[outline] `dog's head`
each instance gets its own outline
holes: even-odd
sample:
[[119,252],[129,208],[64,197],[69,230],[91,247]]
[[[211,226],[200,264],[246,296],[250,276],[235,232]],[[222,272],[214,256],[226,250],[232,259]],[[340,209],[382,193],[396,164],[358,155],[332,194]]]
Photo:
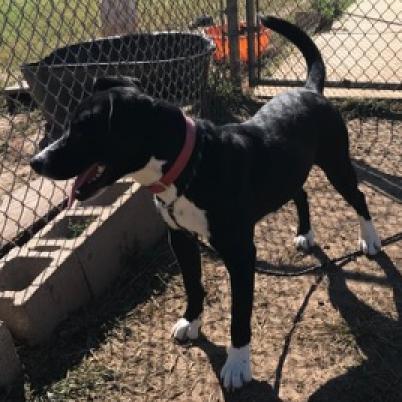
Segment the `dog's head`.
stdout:
[[77,177],[73,186],[72,197],[81,200],[87,199],[128,173],[137,171],[143,168],[153,156],[158,157],[158,138],[170,131],[185,131],[185,121],[180,109],[142,93],[131,79],[104,77],[95,83],[93,95],[85,99],[77,108],[66,130],[61,137],[34,156],[31,161],[32,168],[39,174],[52,179],[61,180]]

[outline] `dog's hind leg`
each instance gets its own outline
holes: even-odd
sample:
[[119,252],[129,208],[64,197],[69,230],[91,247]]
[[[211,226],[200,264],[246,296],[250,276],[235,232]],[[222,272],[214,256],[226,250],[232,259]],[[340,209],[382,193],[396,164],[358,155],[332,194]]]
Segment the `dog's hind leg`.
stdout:
[[203,309],[203,301],[205,294],[201,281],[201,259],[197,239],[189,233],[181,230],[170,230],[169,235],[169,242],[172,250],[176,257],[181,268],[185,290],[187,297],[187,307],[183,317],[178,320],[172,329],[172,336],[179,341],[183,341],[187,339],[194,339],[198,338],[201,324],[200,316]]
[[[349,155],[336,161],[328,161],[329,163],[322,162],[318,165],[323,169],[329,180],[335,188],[350,205],[354,208],[358,215],[360,224],[360,231],[359,246],[364,253],[370,255],[375,255],[381,248],[381,242],[372,222],[364,194],[358,188],[356,173],[352,165]],[[333,155],[337,154],[334,151]]]
[[307,194],[304,189],[300,189],[297,193],[293,198],[297,211],[299,220],[297,234],[294,239],[295,246],[298,250],[302,250],[306,252],[314,245],[314,234],[311,228],[309,207]]

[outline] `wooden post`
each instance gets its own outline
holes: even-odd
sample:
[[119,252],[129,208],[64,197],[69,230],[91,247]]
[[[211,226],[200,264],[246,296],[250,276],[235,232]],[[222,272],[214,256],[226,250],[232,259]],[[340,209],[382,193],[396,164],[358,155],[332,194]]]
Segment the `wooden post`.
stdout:
[[230,68],[231,80],[235,85],[241,92],[241,84],[240,63],[239,40],[239,31],[238,8],[238,4],[237,0],[227,0],[227,9],[226,9],[228,25],[229,58],[230,64]]
[[137,26],[136,19],[136,0],[101,0],[100,7],[102,30],[102,34],[105,36],[111,36],[128,34],[135,31]]

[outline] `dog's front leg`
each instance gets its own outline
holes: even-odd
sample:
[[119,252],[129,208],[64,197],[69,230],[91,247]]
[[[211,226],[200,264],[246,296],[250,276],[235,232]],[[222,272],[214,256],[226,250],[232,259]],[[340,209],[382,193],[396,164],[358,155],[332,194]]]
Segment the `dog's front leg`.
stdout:
[[232,318],[231,325],[231,345],[228,351],[228,357],[221,371],[221,379],[225,388],[230,389],[235,389],[241,387],[252,379],[250,356],[251,320],[254,286],[254,278],[255,258],[256,252],[252,237],[228,245],[218,246],[216,248],[221,255],[229,272],[230,277],[232,306],[231,311]]
[[197,239],[189,233],[179,230],[170,230],[169,235],[169,239],[170,245],[178,261],[181,268],[185,290],[187,297],[187,307],[183,317],[178,320],[172,329],[172,336],[176,339],[182,341],[189,339],[195,339],[198,337],[201,324],[200,316],[203,308],[203,301],[205,294],[201,281],[201,259]]

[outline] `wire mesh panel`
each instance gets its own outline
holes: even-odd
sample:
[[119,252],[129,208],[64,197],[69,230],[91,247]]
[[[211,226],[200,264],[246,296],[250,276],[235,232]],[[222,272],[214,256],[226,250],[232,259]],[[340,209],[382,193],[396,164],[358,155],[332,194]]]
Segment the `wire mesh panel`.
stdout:
[[192,106],[195,114],[205,84],[209,60],[212,50],[211,42],[188,30],[192,23],[199,16],[207,14],[218,18],[222,12],[221,1],[200,1],[196,2],[159,0],[146,2],[132,0],[110,1],[61,1],[5,0],[0,3],[0,226],[0,246],[3,255],[16,242],[23,232],[41,218],[62,208],[68,186],[66,182],[53,182],[35,176],[29,165],[30,158],[38,147],[59,136],[77,104],[91,92],[94,78],[105,75],[130,75],[138,78],[144,91],[156,97],[163,98],[180,105]]
[[[324,0],[300,0],[286,1],[278,0],[272,1],[258,0],[257,11],[263,14],[278,15],[295,23],[310,33],[321,51],[327,68],[327,85],[343,87],[353,87],[391,89],[401,88],[402,74],[402,12],[399,0],[338,0],[334,1]],[[279,35],[273,34],[271,40],[271,47],[269,53],[257,55],[258,75],[259,81],[277,85],[294,85],[305,79],[305,63],[298,51]]]

